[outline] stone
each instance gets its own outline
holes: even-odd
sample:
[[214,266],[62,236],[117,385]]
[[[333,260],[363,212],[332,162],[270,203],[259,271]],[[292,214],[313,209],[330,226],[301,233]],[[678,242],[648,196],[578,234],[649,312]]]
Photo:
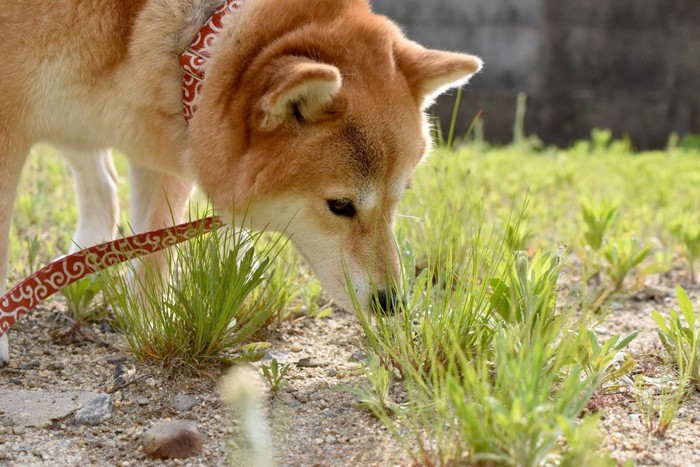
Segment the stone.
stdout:
[[98,425],[111,418],[112,414],[112,403],[111,396],[106,393],[102,393],[93,399],[76,413],[75,418],[76,424],[94,426]]
[[175,396],[170,400],[171,407],[178,412],[185,412],[189,411],[196,405],[200,402],[199,398],[193,397],[189,395],[185,394],[179,394]]
[[188,458],[199,454],[202,449],[202,437],[195,423],[188,421],[181,421],[174,420],[170,421],[161,421],[156,423],[147,431],[143,434],[142,441],[143,448],[146,453],[152,457],[161,459],[182,458]]
[[290,352],[276,351],[267,351],[263,360],[266,361],[270,361],[274,359],[277,360],[279,364],[284,364],[289,362],[291,358]]
[[59,392],[53,391],[34,391],[19,389],[0,389],[0,401],[2,401],[3,419],[3,424],[15,426],[30,426],[41,427],[56,419],[60,419],[69,415],[96,397],[98,395],[90,392],[74,391]]
[[303,404],[302,402],[295,398],[293,398],[287,403],[288,407],[293,408],[298,408],[302,406]]
[[140,406],[145,406],[149,404],[150,404],[150,399],[146,397],[141,396],[137,396],[134,401],[135,401],[136,404]]

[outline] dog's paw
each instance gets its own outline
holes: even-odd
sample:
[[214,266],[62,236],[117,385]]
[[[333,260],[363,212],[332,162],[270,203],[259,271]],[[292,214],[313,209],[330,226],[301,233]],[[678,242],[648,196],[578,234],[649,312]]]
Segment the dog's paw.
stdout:
[[9,344],[8,339],[6,334],[0,336],[0,367],[4,366],[9,363]]

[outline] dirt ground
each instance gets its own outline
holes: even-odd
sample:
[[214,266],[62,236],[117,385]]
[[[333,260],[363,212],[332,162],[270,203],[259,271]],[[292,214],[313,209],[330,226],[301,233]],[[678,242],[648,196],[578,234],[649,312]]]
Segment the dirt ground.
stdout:
[[[0,400],[0,465],[120,465],[236,465],[237,447],[243,445],[237,416],[220,401],[217,389],[221,375],[220,370],[197,376],[168,375],[159,369],[135,363],[118,348],[119,337],[104,326],[93,325],[88,339],[68,344],[52,336],[50,330],[66,328],[62,302],[58,299],[33,312],[11,331],[12,363],[0,371],[0,390],[16,390],[112,392],[113,413],[110,419],[94,427],[76,426],[71,415],[42,427],[18,426],[4,416]],[[291,365],[286,387],[276,396],[268,395],[267,407],[274,432],[274,455],[280,465],[297,466],[307,465],[332,466],[412,465],[410,461],[383,427],[367,413],[357,408],[354,396],[332,390],[337,383],[355,384],[361,381],[361,332],[352,314],[337,310],[330,318],[321,320],[303,319],[286,323],[267,338],[273,344],[268,356]],[[694,395],[683,406],[676,421],[663,439],[647,435],[643,415],[631,393],[623,392],[599,401],[606,447],[621,464],[631,458],[639,465],[700,465],[700,397]],[[649,313],[654,309],[664,312],[676,305],[673,274],[649,279],[644,290],[623,303],[614,304],[611,316],[597,329],[601,338],[638,329],[643,332],[631,346],[631,352],[637,362],[636,371],[652,379],[664,370],[654,324]],[[155,422],[169,419],[191,420],[197,424],[205,439],[202,455],[190,459],[164,462],[149,459],[141,447],[141,435]],[[173,397],[186,395],[197,401],[190,410],[180,408]],[[694,303],[700,303],[700,287],[686,288]],[[260,390],[269,391],[261,381]]]

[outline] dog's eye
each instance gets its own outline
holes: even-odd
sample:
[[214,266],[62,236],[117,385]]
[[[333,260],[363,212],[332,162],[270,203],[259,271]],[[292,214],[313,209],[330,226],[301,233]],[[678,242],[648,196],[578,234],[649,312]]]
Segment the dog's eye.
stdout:
[[355,216],[356,210],[354,205],[351,200],[347,199],[339,199],[337,200],[328,200],[327,203],[330,211],[334,214],[338,216],[346,217],[351,218]]

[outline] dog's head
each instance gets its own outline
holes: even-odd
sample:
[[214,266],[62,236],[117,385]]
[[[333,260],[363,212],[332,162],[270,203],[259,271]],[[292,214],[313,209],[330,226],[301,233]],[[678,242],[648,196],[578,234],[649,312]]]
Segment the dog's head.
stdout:
[[439,93],[464,83],[481,68],[481,61],[473,56],[426,49],[406,39],[398,28],[386,18],[372,14],[366,0],[287,1],[282,2],[262,0],[245,8],[218,42],[207,72],[199,108],[191,124],[189,162],[201,186],[217,207],[230,206],[233,199],[257,228],[283,229],[315,271],[325,288],[341,306],[352,306],[346,278],[350,278],[357,297],[366,309],[379,297],[373,308],[388,312],[394,300],[399,267],[392,229],[395,210],[414,169],[431,146],[425,109]]

